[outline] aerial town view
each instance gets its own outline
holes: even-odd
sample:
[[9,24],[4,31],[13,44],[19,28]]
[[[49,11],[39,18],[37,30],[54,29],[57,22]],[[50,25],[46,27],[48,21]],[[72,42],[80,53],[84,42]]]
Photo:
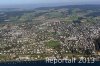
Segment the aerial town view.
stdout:
[[31,61],[46,60],[47,58],[51,58],[62,59],[67,58],[69,59],[74,57],[74,58],[78,60],[81,58],[90,58],[91,61],[93,57],[95,61],[100,61],[100,5],[66,5],[64,6],[45,7],[40,7],[32,9],[11,8],[0,8],[0,62],[15,61]]

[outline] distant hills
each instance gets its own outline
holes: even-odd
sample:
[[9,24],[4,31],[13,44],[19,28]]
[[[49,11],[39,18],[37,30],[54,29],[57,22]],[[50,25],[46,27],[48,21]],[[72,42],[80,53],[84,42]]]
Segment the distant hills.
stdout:
[[64,3],[42,3],[40,4],[26,4],[12,5],[0,5],[0,9],[10,8],[8,9],[15,8],[19,9],[17,8],[22,9],[31,9],[45,7],[66,7],[70,8],[74,7],[75,9],[75,7],[82,8],[93,8],[91,7],[95,8],[96,6],[96,8],[100,7],[100,5],[96,4],[92,4],[94,5],[90,4],[90,5],[84,4],[76,5],[72,5]]
[[59,8],[57,9],[62,8],[74,8],[87,9],[100,9],[100,5],[66,5],[64,6],[59,6],[49,7],[45,7],[35,8],[38,9],[46,9],[55,8]]
[[11,6],[13,5],[5,6],[0,6],[0,11],[4,10],[3,11],[9,10],[7,11],[20,11],[27,10],[40,9],[38,10],[44,9],[57,8],[55,9],[64,8],[74,8],[87,9],[100,9],[100,5],[70,5],[62,4],[56,3],[58,4],[29,4],[17,5]]
[[40,7],[48,7],[59,6],[63,6],[67,4],[65,3],[56,3],[50,4],[52,3],[46,4],[48,3],[44,3],[40,4],[26,4],[14,5],[0,5],[0,9],[3,8],[15,8],[28,9],[32,9]]

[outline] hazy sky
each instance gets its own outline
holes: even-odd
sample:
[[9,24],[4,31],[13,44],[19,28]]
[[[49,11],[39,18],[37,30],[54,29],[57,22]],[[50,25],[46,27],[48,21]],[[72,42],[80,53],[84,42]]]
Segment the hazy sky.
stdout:
[[5,5],[16,4],[33,4],[46,3],[60,3],[73,4],[77,3],[79,4],[83,3],[84,5],[85,3],[88,4],[94,3],[95,5],[95,3],[99,4],[100,2],[100,0],[0,0],[0,5],[4,5],[7,4]]

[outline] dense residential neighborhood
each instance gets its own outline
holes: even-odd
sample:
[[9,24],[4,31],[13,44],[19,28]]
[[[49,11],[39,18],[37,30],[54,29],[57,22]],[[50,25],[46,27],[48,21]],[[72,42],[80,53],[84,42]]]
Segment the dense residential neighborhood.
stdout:
[[0,14],[0,61],[29,61],[44,60],[47,58],[56,57],[54,58],[60,59],[68,57],[69,58],[74,57],[78,59],[81,57],[94,57],[96,61],[97,60],[100,60],[100,15],[96,13],[100,13],[100,8],[96,9],[87,7],[83,9],[84,8],[79,8],[82,6],[70,7],[66,7],[62,6],[64,7],[46,8],[38,8],[33,10],[27,11],[2,11],[1,9]]

